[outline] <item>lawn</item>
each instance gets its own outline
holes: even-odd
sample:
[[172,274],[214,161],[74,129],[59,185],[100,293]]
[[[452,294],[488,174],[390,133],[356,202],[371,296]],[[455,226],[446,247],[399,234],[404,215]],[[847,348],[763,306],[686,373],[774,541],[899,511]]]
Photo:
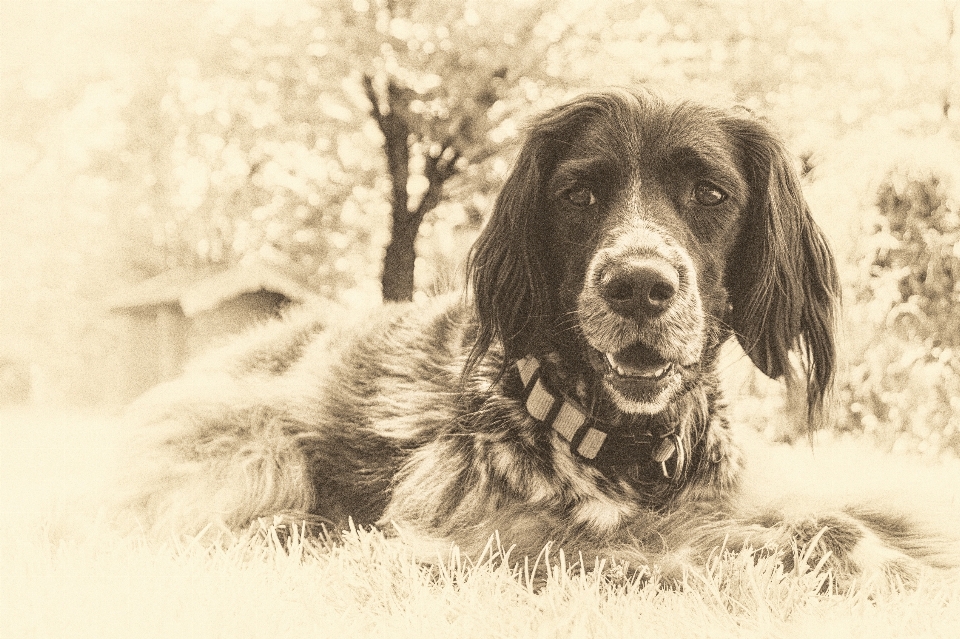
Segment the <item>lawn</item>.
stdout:
[[[930,574],[914,589],[880,595],[820,593],[825,574],[785,574],[771,562],[755,564],[746,556],[719,557],[700,573],[690,573],[681,591],[624,577],[607,566],[584,571],[576,559],[550,554],[547,580],[535,583],[524,569],[502,561],[504,551],[492,543],[490,554],[471,562],[452,553],[431,567],[413,562],[401,549],[374,532],[356,531],[334,545],[295,536],[282,545],[269,526],[258,536],[230,546],[210,548],[188,542],[161,544],[115,534],[96,506],[111,484],[108,470],[117,450],[118,421],[110,418],[8,411],[0,414],[2,525],[2,637],[427,637],[866,637],[956,637],[960,627],[960,574]],[[847,442],[826,442],[815,449],[815,489],[842,475],[851,454],[865,460],[851,485],[876,488],[886,480],[902,504],[920,505],[929,516],[955,516],[960,488],[960,469],[883,456]],[[760,461],[781,468],[809,464],[809,452],[778,447]]]

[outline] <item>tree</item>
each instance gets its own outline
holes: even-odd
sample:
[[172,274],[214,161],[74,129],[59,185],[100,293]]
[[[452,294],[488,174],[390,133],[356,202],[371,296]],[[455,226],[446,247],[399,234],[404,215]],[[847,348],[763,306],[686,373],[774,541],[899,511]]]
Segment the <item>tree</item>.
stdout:
[[353,29],[338,30],[338,46],[353,53],[371,115],[383,136],[383,147],[390,183],[391,232],[383,262],[382,283],[383,299],[390,301],[410,299],[414,290],[415,241],[423,218],[442,201],[445,183],[469,166],[481,163],[501,150],[489,134],[526,103],[508,89],[516,80],[531,72],[547,43],[529,36],[544,13],[543,9],[496,6],[470,1],[444,3],[386,0],[372,10],[353,2],[353,16],[346,6],[340,8],[341,16],[348,17]]
[[[421,224],[442,200],[456,177],[470,183],[473,192],[491,189],[490,166],[516,132],[516,121],[553,86],[562,89],[565,83],[542,73],[539,62],[556,39],[554,32],[536,32],[548,11],[536,6],[462,1],[442,3],[390,0],[371,6],[361,0],[296,1],[253,6],[243,13],[228,4],[211,13],[213,35],[193,62],[176,66],[163,81],[131,106],[132,149],[129,176],[151,175],[143,192],[150,205],[139,209],[162,247],[162,268],[183,261],[236,261],[252,253],[301,265],[328,293],[343,287],[369,264],[382,264],[382,292],[385,300],[410,299],[414,290],[415,245]],[[381,250],[383,231],[389,231],[382,260],[372,256]],[[152,101],[161,104],[162,113],[146,108]],[[475,226],[481,217],[475,210],[468,218]]]

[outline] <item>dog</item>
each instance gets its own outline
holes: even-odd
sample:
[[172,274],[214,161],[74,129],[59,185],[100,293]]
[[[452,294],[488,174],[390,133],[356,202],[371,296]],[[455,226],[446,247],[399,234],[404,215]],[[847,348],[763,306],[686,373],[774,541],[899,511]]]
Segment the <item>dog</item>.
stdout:
[[744,507],[738,497],[744,460],[727,420],[718,377],[718,353],[734,337],[759,371],[806,389],[806,416],[813,426],[823,419],[836,367],[837,268],[827,242],[807,209],[792,160],[770,128],[749,112],[667,101],[647,92],[617,89],[585,94],[535,119],[468,261],[469,294],[434,298],[429,303],[388,305],[355,326],[337,326],[331,308],[310,308],[273,323],[192,364],[181,378],[159,387],[134,404],[130,413],[150,455],[136,463],[132,493],[124,502],[141,527],[164,536],[245,530],[265,519],[321,523],[330,530],[372,525],[391,530],[426,557],[452,545],[476,556],[495,532],[516,557],[537,555],[548,543],[586,558],[604,557],[669,573],[702,563],[721,549],[775,553],[791,569],[801,549],[831,572],[837,584],[908,581],[938,559],[921,534],[897,517],[852,509],[800,515]]

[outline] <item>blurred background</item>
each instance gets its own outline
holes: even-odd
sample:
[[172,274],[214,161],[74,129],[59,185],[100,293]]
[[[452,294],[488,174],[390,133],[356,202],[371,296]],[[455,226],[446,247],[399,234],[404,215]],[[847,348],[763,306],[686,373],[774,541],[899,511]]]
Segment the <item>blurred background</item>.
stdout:
[[[179,370],[186,359],[292,304],[324,298],[355,307],[425,295],[461,285],[463,260],[512,161],[524,123],[530,115],[582,91],[606,85],[645,86],[675,97],[745,105],[772,122],[796,154],[809,202],[838,253],[845,290],[843,356],[835,430],[863,434],[884,448],[938,459],[958,457],[960,441],[960,1],[646,0],[246,0],[1,0],[0,30],[0,410],[110,411]],[[799,434],[779,412],[792,401],[759,375],[746,372],[737,408],[771,438],[791,440]]]

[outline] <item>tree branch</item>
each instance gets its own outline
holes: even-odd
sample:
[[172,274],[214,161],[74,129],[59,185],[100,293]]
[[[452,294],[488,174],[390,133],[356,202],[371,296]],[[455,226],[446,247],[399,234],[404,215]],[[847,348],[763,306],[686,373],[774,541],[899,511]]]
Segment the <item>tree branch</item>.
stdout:
[[441,146],[441,151],[436,157],[428,155],[425,162],[424,175],[428,181],[428,187],[416,209],[413,213],[416,219],[420,220],[441,202],[444,183],[458,172],[456,164],[461,156],[460,152],[454,149],[452,145],[445,144]]
[[384,128],[383,119],[383,115],[381,112],[379,99],[373,85],[373,80],[370,75],[365,73],[362,78],[363,87],[366,96],[371,103],[371,115],[377,122],[382,132]]
[[402,90],[392,79],[388,79],[385,110],[383,102],[378,96],[374,87],[372,77],[368,74],[364,74],[363,79],[364,90],[372,105],[371,113],[384,136],[384,148],[387,161],[387,166],[391,181],[391,209],[395,221],[405,222],[409,216],[407,186],[409,175],[409,124],[407,120],[407,110],[403,100]]

